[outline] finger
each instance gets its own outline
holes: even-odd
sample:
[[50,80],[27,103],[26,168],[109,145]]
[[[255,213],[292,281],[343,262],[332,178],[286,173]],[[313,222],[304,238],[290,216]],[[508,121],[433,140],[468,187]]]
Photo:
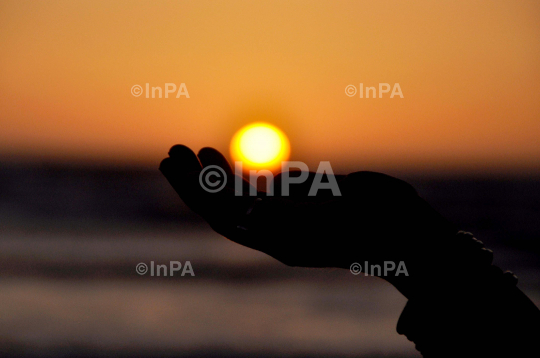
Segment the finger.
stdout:
[[247,208],[251,205],[248,196],[247,198],[236,196],[233,189],[224,186],[219,192],[210,191],[202,185],[200,176],[202,167],[196,155],[188,147],[180,145],[176,145],[169,151],[170,157],[165,159],[161,162],[160,169],[175,190],[186,204],[194,211],[200,215],[214,227],[222,228],[221,231],[226,230],[230,227],[236,227],[236,217],[246,212]]
[[160,170],[184,202],[194,211],[200,212],[200,204],[197,199],[200,197],[200,185],[194,179],[200,172],[202,168],[197,157],[193,151],[187,147],[182,145],[174,145],[169,152],[170,157],[164,159],[160,165]]
[[204,168],[211,165],[216,165],[224,170],[226,174],[231,176],[234,174],[226,158],[220,152],[213,148],[209,147],[205,147],[200,150],[198,154],[198,157]]
[[199,159],[204,167],[215,165],[223,169],[227,176],[227,183],[226,185],[234,190],[237,190],[236,186],[238,181],[240,181],[242,193],[241,195],[256,195],[257,191],[251,184],[240,176],[242,175],[234,175],[233,171],[226,158],[220,152],[213,148],[205,147],[200,150],[198,154]]
[[201,164],[198,158],[195,154],[189,147],[182,145],[176,145],[172,146],[169,152],[169,156],[182,166],[177,169],[186,173],[193,171],[200,171],[202,168]]
[[211,224],[217,221],[227,221],[228,215],[231,211],[235,211],[234,204],[234,192],[229,188],[225,187],[220,191],[215,193],[209,192],[206,188],[201,185],[200,176],[201,170],[195,170],[185,173],[186,165],[174,158],[169,157],[164,159],[161,163],[160,169],[174,189],[187,206],[201,216]]

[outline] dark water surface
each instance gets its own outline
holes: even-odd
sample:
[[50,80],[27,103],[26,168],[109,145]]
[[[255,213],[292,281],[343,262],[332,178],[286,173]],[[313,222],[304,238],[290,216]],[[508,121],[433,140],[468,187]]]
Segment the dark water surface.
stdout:
[[[377,278],[352,275],[348,270],[289,268],[262,254],[235,244],[215,234],[183,206],[156,170],[118,170],[48,165],[2,165],[0,170],[0,353],[4,356],[81,356],[94,357],[129,356],[258,357],[285,356],[289,357],[418,356],[412,344],[394,330],[406,300],[388,284]],[[540,181],[520,179],[430,179],[408,178],[424,197],[444,215],[474,233],[494,251],[496,264],[516,273],[520,279],[519,286],[540,305]],[[138,274],[135,269],[140,262],[149,265],[152,260],[155,265],[190,261],[195,275],[160,277]]]

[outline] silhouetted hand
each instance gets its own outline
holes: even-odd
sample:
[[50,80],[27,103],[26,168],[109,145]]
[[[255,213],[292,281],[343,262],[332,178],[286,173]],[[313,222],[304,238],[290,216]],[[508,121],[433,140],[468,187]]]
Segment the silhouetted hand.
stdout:
[[[436,254],[439,248],[442,253],[446,241],[456,232],[455,228],[433,210],[416,192],[409,184],[386,175],[372,172],[357,172],[344,176],[335,176],[342,196],[334,196],[330,189],[320,189],[315,196],[307,196],[315,173],[310,173],[309,179],[301,184],[290,184],[289,196],[281,196],[282,175],[275,176],[274,197],[259,191],[257,197],[249,195],[249,183],[243,180],[243,196],[236,196],[234,188],[234,173],[224,156],[213,148],[203,148],[198,155],[185,146],[176,145],[169,151],[169,157],[163,160],[160,166],[162,172],[185,203],[208,222],[214,230],[233,241],[248,247],[264,252],[290,266],[349,268],[353,262],[384,266],[384,262],[405,263],[409,277],[395,277],[391,275],[385,278],[405,294],[420,280],[426,280],[426,272],[440,272],[446,258]],[[217,165],[225,171],[228,177],[227,186],[217,193],[210,193],[200,186],[199,177],[201,170],[210,165]],[[433,255],[425,255],[427,244]]]
[[[410,299],[398,323],[398,332],[407,336],[426,357],[459,357],[465,352],[471,356],[525,356],[523,352],[537,351],[536,342],[539,330],[540,312],[530,300],[516,287],[513,274],[505,274],[497,267],[492,265],[492,252],[483,248],[483,244],[467,233],[456,234],[456,228],[434,211],[409,184],[386,175],[372,172],[357,172],[344,176],[334,176],[342,196],[334,196],[331,190],[319,190],[316,196],[308,196],[316,174],[310,173],[306,182],[290,184],[290,196],[281,195],[286,175],[277,175],[274,184],[274,196],[259,191],[256,196],[250,196],[250,185],[242,178],[243,195],[235,195],[235,177],[226,159],[215,149],[203,148],[197,156],[188,147],[176,145],[169,151],[169,157],[162,161],[160,169],[185,203],[207,221],[214,230],[235,242],[266,253],[290,266],[348,268],[354,263],[359,263],[365,271],[366,265],[379,265],[383,268],[386,262],[405,262],[407,275],[385,275],[381,272],[368,272],[383,277]],[[202,169],[215,164],[225,171],[228,185],[216,193],[207,192],[200,184],[199,177]]]

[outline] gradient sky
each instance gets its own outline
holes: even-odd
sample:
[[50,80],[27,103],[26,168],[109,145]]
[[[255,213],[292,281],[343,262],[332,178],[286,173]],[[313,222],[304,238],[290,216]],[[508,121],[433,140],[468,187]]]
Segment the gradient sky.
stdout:
[[[391,170],[521,172],[540,172],[540,3],[536,1],[426,1],[101,1],[1,1],[0,10],[0,156],[157,165],[173,143],[183,143],[193,147],[214,146],[226,152],[233,133],[249,121],[264,120],[279,126],[290,136],[292,159],[307,161],[310,167],[320,160],[330,160],[336,167],[387,171]],[[346,85],[400,84],[404,98],[363,99],[345,96]],[[162,86],[167,83],[186,84],[190,98],[147,99],[130,95],[132,85]]]

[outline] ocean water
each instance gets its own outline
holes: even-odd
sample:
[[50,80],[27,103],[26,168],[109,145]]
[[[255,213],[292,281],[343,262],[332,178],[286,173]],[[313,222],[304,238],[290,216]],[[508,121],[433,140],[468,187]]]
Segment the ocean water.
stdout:
[[[406,299],[382,279],[354,275],[347,270],[290,268],[261,253],[235,244],[214,233],[182,204],[158,173],[148,170],[115,170],[54,167],[0,166],[0,355],[10,357],[157,357],[174,356],[197,357],[419,357],[412,343],[396,333],[395,327]],[[518,274],[520,287],[540,306],[540,181],[527,179],[411,179],[411,182],[425,198],[445,216],[475,234],[495,252],[495,264]],[[139,263],[150,264],[191,263],[194,275],[155,276],[138,274],[136,268]]]
[[[0,284],[0,343],[5,354],[49,355],[66,354],[109,355],[142,352],[153,355],[205,355],[226,354],[297,356],[303,354],[329,356],[415,355],[413,345],[395,332],[395,324],[406,301],[397,291],[380,279],[353,275],[346,270],[308,269],[289,268],[260,253],[241,247],[204,229],[167,236],[142,234],[120,238],[102,237],[50,237],[44,238],[17,236],[4,238],[0,243],[0,258],[3,273]],[[140,275],[135,271],[138,263],[167,264],[171,261],[191,262],[194,275],[177,272],[171,277]]]

